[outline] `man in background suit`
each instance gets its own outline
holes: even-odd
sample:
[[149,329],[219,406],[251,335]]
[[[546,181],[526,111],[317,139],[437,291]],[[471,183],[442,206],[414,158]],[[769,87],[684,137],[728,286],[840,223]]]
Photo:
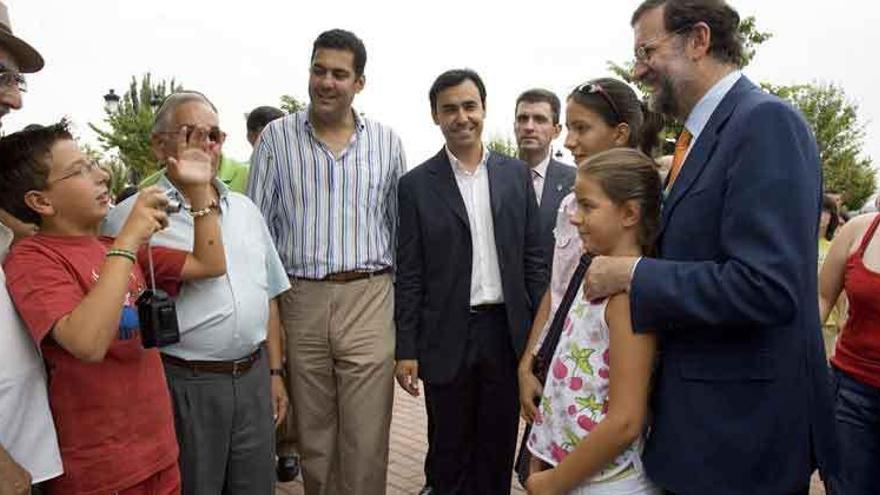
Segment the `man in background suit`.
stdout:
[[531,89],[522,93],[516,100],[514,130],[517,143],[519,156],[529,167],[536,198],[539,205],[540,235],[546,264],[551,267],[554,248],[554,230],[559,206],[562,199],[570,193],[575,180],[576,168],[553,160],[551,142],[559,136],[562,127],[559,122],[561,105],[557,95],[545,89]]
[[486,92],[482,81],[474,71],[450,70],[437,77],[429,93],[433,120],[442,131],[447,145],[436,155],[402,177],[398,188],[400,219],[395,299],[397,334],[396,350],[398,383],[412,395],[419,395],[418,378],[424,379],[435,423],[432,475],[436,491],[445,495],[469,494],[498,495],[509,493],[518,422],[517,360],[522,353],[533,314],[548,281],[539,238],[538,208],[527,168],[522,162],[490,152],[481,142]]
[[597,257],[587,275],[587,297],[593,299],[629,289],[634,331],[656,331],[660,354],[652,405],[653,423],[643,456],[649,477],[671,494],[807,494],[815,463],[826,480],[835,474],[837,463],[831,439],[830,393],[817,308],[816,241],[822,190],[820,164],[815,140],[802,116],[781,100],[762,91],[739,72],[742,50],[738,34],[739,15],[722,0],[645,0],[633,15],[636,61],[634,78],[650,87],[655,108],[685,124],[668,177],[658,248],[661,259]]

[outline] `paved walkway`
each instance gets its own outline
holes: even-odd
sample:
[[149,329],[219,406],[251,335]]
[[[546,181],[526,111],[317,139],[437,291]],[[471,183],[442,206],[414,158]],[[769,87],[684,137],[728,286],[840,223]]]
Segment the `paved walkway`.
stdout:
[[[426,420],[423,397],[412,398],[395,384],[395,397],[391,430],[390,449],[387,484],[387,495],[416,495],[424,484],[423,461],[427,448],[426,439]],[[275,495],[300,495],[304,493],[301,479],[290,483],[278,483]],[[818,480],[814,477],[811,495],[824,495],[825,492]],[[526,494],[515,480],[510,494]]]

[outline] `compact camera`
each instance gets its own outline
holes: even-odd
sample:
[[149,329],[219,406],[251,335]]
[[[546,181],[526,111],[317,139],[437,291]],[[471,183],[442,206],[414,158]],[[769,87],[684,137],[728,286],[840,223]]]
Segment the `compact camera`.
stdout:
[[145,289],[136,301],[138,312],[142,344],[144,348],[162,347],[181,341],[175,304],[168,294],[158,289]]
[[182,208],[182,204],[177,198],[175,193],[170,190],[166,190],[165,193],[168,201],[164,208],[165,211],[168,215],[180,212]]

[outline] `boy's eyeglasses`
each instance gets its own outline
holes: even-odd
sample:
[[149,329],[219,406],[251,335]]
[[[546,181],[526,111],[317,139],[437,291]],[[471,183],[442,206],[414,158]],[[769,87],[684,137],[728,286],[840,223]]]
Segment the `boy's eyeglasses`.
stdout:
[[620,111],[614,101],[599,83],[591,82],[587,82],[577,87],[575,91],[586,95],[593,94],[598,94],[607,102],[614,114],[617,123],[623,122]]
[[226,133],[216,126],[207,129],[191,125],[183,125],[175,131],[170,131],[160,132],[157,134],[168,135],[178,135],[181,129],[185,129],[187,143],[194,139],[197,140],[207,140],[216,144],[221,144],[225,141]]
[[78,167],[74,170],[66,174],[61,177],[54,179],[48,182],[48,184],[52,184],[57,183],[70,178],[78,176],[84,177],[88,177],[95,170],[100,168],[99,164],[95,161],[89,160]]
[[25,77],[20,73],[16,71],[0,67],[0,87],[5,88],[17,88],[19,92],[23,93],[27,91],[27,85]]

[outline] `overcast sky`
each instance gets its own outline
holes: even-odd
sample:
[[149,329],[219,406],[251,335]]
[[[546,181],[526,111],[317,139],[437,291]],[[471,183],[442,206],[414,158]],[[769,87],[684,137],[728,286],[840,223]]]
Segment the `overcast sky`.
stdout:
[[[229,135],[224,152],[239,160],[247,160],[251,151],[245,139],[244,113],[261,104],[279,105],[279,96],[286,93],[306,101],[310,45],[320,31],[338,27],[352,30],[364,40],[368,51],[365,90],[355,99],[356,110],[391,125],[403,139],[411,168],[441,149],[442,136],[431,120],[427,92],[433,78],[448,68],[471,67],[484,77],[488,93],[485,137],[512,136],[513,104],[520,91],[535,86],[550,88],[563,98],[574,86],[588,79],[608,75],[606,60],[623,61],[632,56],[632,33],[628,20],[638,1],[524,1],[450,0],[438,2],[372,0],[295,2],[259,0],[228,2],[201,0],[89,0],[8,0],[14,31],[39,49],[46,60],[46,69],[30,77],[24,108],[3,120],[6,133],[33,122],[48,123],[67,115],[75,121],[77,131],[87,142],[95,139],[86,124],[103,120],[103,96],[111,87],[121,94],[127,89],[131,76],[151,72],[155,78],[174,78],[189,88],[205,92],[219,108],[221,125]],[[880,46],[880,6],[867,0],[820,1],[816,0],[737,0],[732,3],[742,17],[756,15],[759,28],[774,33],[745,72],[753,81],[789,84],[815,81],[839,83],[858,106],[860,119],[867,124],[866,151],[880,167],[880,99],[877,50]]]

